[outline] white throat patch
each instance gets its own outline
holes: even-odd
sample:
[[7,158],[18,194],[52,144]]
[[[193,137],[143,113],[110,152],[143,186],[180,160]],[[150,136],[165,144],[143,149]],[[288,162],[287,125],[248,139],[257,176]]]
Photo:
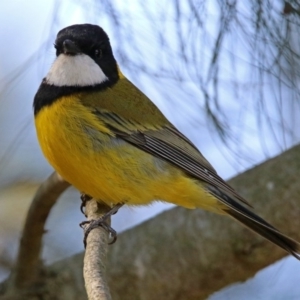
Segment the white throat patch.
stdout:
[[98,84],[102,83],[108,79],[100,67],[94,60],[87,55],[83,54],[80,54],[73,56],[61,54],[55,60],[46,77],[47,83],[52,85],[59,86],[86,86]]

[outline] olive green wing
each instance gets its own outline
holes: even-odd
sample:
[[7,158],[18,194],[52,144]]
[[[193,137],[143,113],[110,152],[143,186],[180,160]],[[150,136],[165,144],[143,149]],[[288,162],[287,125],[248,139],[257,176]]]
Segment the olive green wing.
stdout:
[[165,125],[156,127],[152,125],[142,124],[135,121],[126,119],[115,113],[109,111],[94,107],[93,112],[111,131],[115,136],[121,139],[150,154],[165,160],[180,168],[190,175],[207,183],[219,189],[224,193],[237,199],[250,206],[241,196],[220,177],[219,177],[214,169],[195,146],[181,133],[172,125],[168,121]]
[[[250,206],[240,195],[221,178],[217,174],[211,165],[190,141],[182,134],[167,120],[153,103],[133,85],[127,79],[122,79],[119,83],[107,92],[92,95],[90,99],[85,99],[83,104],[93,113],[96,118],[110,130],[110,134],[129,143],[134,146],[157,157],[165,160],[184,171],[191,176],[206,183],[207,190],[225,205],[224,211],[232,217],[251,229],[284,249],[298,259],[300,259],[300,245],[292,239],[286,236],[238,202],[237,199]],[[130,101],[127,100],[130,94]]]
[[225,205],[224,210],[227,214],[280,247],[285,250],[296,258],[300,260],[300,246],[297,242],[280,232],[270,224],[236,201],[238,200],[250,206],[235,190],[219,177],[215,171],[203,156],[189,140],[170,124],[154,129],[151,127],[149,130],[145,124],[141,125],[130,120],[125,119],[113,113],[98,109],[93,112],[111,131],[115,136],[150,154],[165,160],[180,168],[193,177],[201,180],[207,183],[208,192],[215,196]]

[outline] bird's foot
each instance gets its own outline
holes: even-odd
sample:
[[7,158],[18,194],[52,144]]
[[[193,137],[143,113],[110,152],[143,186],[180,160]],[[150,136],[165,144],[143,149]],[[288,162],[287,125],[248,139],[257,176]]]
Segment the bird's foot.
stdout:
[[[117,239],[117,232],[107,223],[107,219],[111,216],[117,213],[120,207],[121,208],[124,204],[122,203],[118,203],[120,204],[117,204],[110,210],[100,218],[96,220],[84,221],[80,223],[80,227],[81,227],[85,230],[84,233],[84,237],[83,241],[85,248],[87,243],[87,238],[89,234],[94,228],[101,227],[105,229],[110,235],[112,239],[109,243],[110,244],[114,244]],[[89,224],[89,226],[85,229],[84,225],[86,225]]]
[[108,244],[113,244],[117,239],[117,232],[108,224],[106,222],[103,218],[100,218],[96,220],[86,221],[81,222],[80,225],[83,229],[84,227],[84,225],[89,224],[89,225],[85,231],[84,234],[84,238],[83,240],[84,246],[86,249],[87,242],[87,238],[89,234],[94,228],[101,227],[107,231],[110,235],[112,239]]
[[86,216],[84,209],[84,208],[86,205],[87,201],[91,200],[92,198],[92,197],[86,194],[82,193],[80,197],[81,201],[82,201],[81,204],[80,209],[82,213]]

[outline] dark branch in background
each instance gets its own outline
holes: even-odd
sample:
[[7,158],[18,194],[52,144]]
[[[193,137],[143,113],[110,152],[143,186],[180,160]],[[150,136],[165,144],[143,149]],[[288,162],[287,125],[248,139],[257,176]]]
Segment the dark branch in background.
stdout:
[[37,281],[39,275],[38,275],[41,265],[41,260],[40,256],[42,245],[42,239],[45,232],[45,223],[52,208],[62,193],[69,187],[69,183],[63,180],[57,173],[53,173],[39,188],[32,202],[27,215],[20,243],[18,257],[10,279],[10,287],[14,289],[24,289],[28,288]]
[[[113,300],[129,300],[136,299],[151,300],[155,299],[174,300],[203,300],[225,286],[253,277],[255,273],[286,255],[283,250],[245,228],[236,222],[227,217],[209,213],[199,209],[190,210],[177,207],[161,214],[142,224],[119,235],[116,243],[110,246],[107,266],[108,280]],[[229,182],[255,207],[255,211],[283,232],[299,241],[300,216],[300,185],[296,183],[300,177],[300,145],[238,176]],[[56,263],[49,270],[50,277],[48,285],[49,289],[56,288],[54,299],[61,300],[81,300],[86,299],[81,273],[82,267],[83,254],[79,254],[72,257]],[[67,280],[62,280],[62,270],[68,271]],[[67,299],[66,297],[71,290],[72,294]],[[274,275],[280,276],[280,271]]]
[[300,10],[299,8],[297,9],[293,7],[290,3],[285,1],[284,3],[283,14],[287,14],[285,15],[292,14],[298,14],[296,15],[300,16]]
[[[59,197],[70,185],[55,172],[38,188],[27,215],[20,243],[18,257],[10,277],[0,289],[3,299],[11,300],[24,299],[31,299],[31,295],[47,294],[47,278],[44,267],[41,261],[42,239],[45,232],[45,224],[52,208],[55,204]],[[110,294],[106,279],[106,269],[108,241],[108,234],[103,228],[96,228],[91,231],[87,239],[87,245],[84,258],[83,270],[87,294],[89,300],[111,300]],[[98,219],[112,208],[102,203],[96,202],[94,199],[86,202],[85,212],[88,220]],[[58,295],[51,285],[51,294],[55,293],[55,299],[61,296],[65,298],[65,294]],[[81,267],[78,271],[83,272]]]
[[[235,282],[242,282],[254,276],[256,272],[287,255],[283,250],[234,221],[226,217],[208,213],[200,209],[190,210],[177,207],[158,216],[120,235],[118,240],[109,253],[109,277],[113,300],[122,300],[140,299],[147,300],[157,299],[172,300],[196,300],[205,299],[213,293]],[[299,229],[300,225],[300,187],[298,183],[300,176],[300,146],[297,146],[277,157],[247,171],[230,180],[230,184],[236,188],[254,207],[256,213],[262,216],[283,232],[300,241]]]

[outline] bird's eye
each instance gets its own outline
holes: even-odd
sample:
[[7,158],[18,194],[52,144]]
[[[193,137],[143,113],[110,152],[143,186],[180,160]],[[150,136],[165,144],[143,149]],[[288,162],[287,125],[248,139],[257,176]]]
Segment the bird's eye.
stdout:
[[102,50],[100,49],[96,49],[94,53],[97,58],[101,58],[102,56]]

